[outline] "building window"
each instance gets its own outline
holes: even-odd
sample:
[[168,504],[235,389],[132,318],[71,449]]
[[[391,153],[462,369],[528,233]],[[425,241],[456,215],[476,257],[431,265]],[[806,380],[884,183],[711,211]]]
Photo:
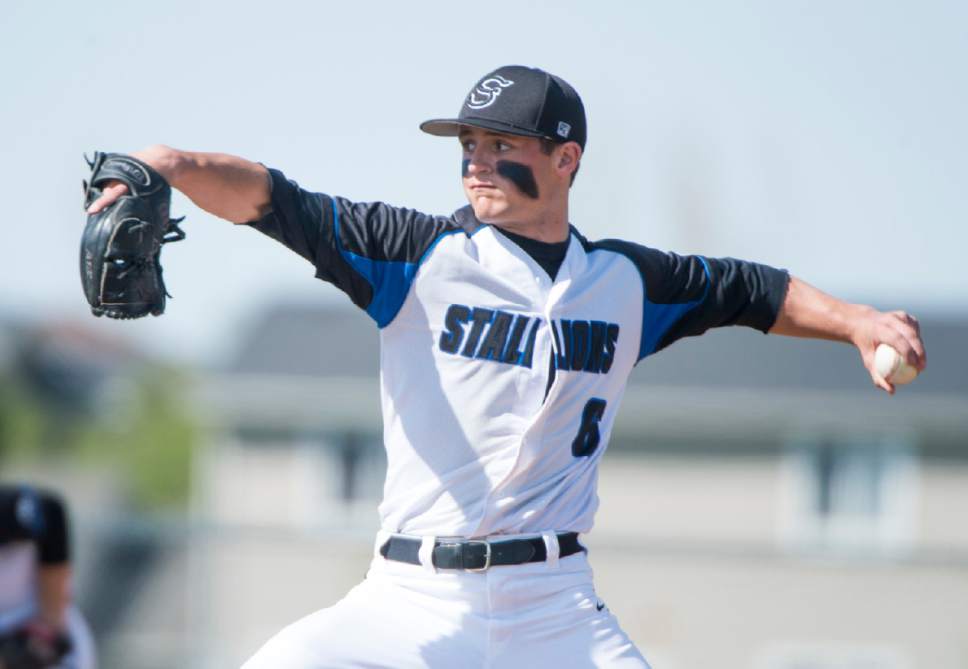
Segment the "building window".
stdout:
[[912,543],[917,497],[917,460],[912,439],[871,435],[828,435],[797,437],[789,442],[784,461],[781,497],[781,540],[789,549],[810,552],[896,555],[907,550]]

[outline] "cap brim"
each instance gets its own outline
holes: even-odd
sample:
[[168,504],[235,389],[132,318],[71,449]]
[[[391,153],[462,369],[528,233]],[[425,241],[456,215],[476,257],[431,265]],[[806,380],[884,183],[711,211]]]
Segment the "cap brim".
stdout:
[[520,128],[513,125],[486,119],[464,118],[466,119],[434,119],[423,122],[419,127],[422,131],[435,136],[452,137],[458,136],[461,127],[476,127],[506,134],[540,138],[546,136],[542,133]]

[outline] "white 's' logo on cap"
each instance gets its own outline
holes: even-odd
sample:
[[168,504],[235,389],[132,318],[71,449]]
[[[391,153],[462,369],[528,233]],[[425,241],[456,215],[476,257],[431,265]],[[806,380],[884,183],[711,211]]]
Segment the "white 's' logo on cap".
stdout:
[[515,83],[499,75],[494,75],[482,81],[469,95],[466,104],[469,108],[476,109],[481,109],[490,106],[497,98],[503,89],[511,86]]
[[557,128],[557,134],[566,139],[569,135],[571,130],[571,126],[567,122],[559,121]]

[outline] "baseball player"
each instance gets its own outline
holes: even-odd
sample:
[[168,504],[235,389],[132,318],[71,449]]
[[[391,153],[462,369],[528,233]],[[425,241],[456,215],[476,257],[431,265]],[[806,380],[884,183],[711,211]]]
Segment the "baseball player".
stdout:
[[63,501],[51,492],[20,485],[0,485],[0,669],[39,669],[43,667],[57,667],[61,669],[94,669],[94,653],[90,634],[80,614],[71,604],[71,585],[72,571],[69,552],[68,519]]
[[[569,192],[586,147],[586,114],[577,92],[559,77],[528,67],[506,65],[476,82],[456,118],[428,120],[420,128],[431,135],[458,137],[462,153],[462,182],[469,205],[442,217],[377,202],[361,203],[305,190],[278,171],[229,155],[186,152],[156,145],[136,154],[204,209],[236,223],[244,223],[281,242],[313,264],[316,277],[337,285],[380,329],[381,390],[388,469],[372,563],[366,578],[338,603],[298,621],[275,636],[244,666],[248,669],[360,667],[647,667],[645,659],[596,595],[581,534],[590,531],[597,505],[596,476],[633,365],[678,340],[719,326],[742,325],[777,334],[833,339],[856,345],[875,384],[890,393],[894,388],[873,370],[876,344],[887,342],[921,370],[926,360],[916,320],[901,312],[887,313],[837,300],[776,268],[738,260],[675,255],[619,240],[590,241],[569,223]],[[125,192],[123,184],[112,184],[88,210],[95,214]]]

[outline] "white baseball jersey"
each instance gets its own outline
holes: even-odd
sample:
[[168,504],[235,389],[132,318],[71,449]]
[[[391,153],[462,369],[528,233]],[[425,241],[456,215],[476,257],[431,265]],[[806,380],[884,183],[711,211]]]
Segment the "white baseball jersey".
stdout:
[[612,429],[630,371],[639,360],[679,339],[719,325],[742,324],[766,331],[772,326],[786,291],[787,273],[766,266],[730,259],[682,257],[622,241],[589,242],[573,228],[564,261],[553,280],[525,250],[494,227],[479,223],[468,206],[449,216],[431,216],[381,203],[360,203],[305,191],[272,169],[272,213],[250,225],[292,248],[315,265],[317,277],[334,283],[373,318],[381,333],[381,389],[388,471],[380,512],[383,530],[413,535],[466,536],[538,533],[549,530],[588,532],[597,506],[596,470]]

